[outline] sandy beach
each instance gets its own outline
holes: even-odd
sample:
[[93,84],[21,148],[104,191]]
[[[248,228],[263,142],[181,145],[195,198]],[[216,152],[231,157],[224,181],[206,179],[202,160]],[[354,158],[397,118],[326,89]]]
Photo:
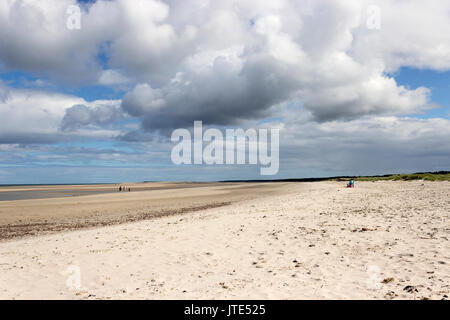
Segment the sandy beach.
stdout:
[[125,193],[99,194],[67,198],[37,199],[0,202],[0,299],[447,299],[450,294],[450,182],[398,181],[358,182],[355,189],[344,188],[345,182],[328,182],[247,184],[243,183],[182,185],[176,188],[166,185],[153,185],[162,188]]
[[[122,184],[131,188],[132,192],[118,192],[119,185],[59,186],[19,187],[6,187],[0,188],[0,193],[19,192],[40,192],[41,199],[31,199],[16,201],[0,201],[0,239],[8,239],[30,235],[39,235],[61,231],[111,225],[170,215],[179,214],[232,204],[232,202],[286,192],[288,188],[283,188],[282,184],[264,183],[159,183]],[[55,194],[63,190],[70,190],[69,195],[87,194],[91,195],[54,198]]]

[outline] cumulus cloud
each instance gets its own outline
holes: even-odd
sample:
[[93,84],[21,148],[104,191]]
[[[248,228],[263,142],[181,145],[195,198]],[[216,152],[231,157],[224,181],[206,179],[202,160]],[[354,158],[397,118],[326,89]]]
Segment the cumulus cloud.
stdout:
[[89,107],[83,104],[74,105],[66,110],[61,122],[61,129],[65,131],[73,131],[80,128],[96,126],[105,127],[110,127],[116,124],[120,121],[126,118],[120,107],[118,101],[103,101],[99,100],[89,104],[91,106]]
[[[18,0],[4,3],[0,7],[0,38],[4,44],[0,49],[0,61],[4,67],[46,74],[53,78],[109,85],[136,82],[136,87],[124,97],[122,106],[130,115],[142,118],[144,127],[148,130],[185,125],[196,118],[211,124],[231,124],[244,120],[270,116],[277,104],[294,99],[302,101],[315,120],[324,121],[340,118],[354,118],[370,114],[405,114],[431,107],[427,88],[410,89],[398,86],[387,74],[403,66],[444,70],[450,69],[450,37],[443,31],[450,28],[448,0],[426,2],[416,0],[408,2],[385,1],[283,0],[277,2],[248,0],[236,2],[193,1],[188,4],[177,0],[97,1],[83,7],[80,31],[66,29],[67,9],[75,0],[37,2]],[[380,8],[380,28],[375,30],[367,27],[369,4]],[[98,61],[100,53],[108,61]],[[102,71],[105,62],[109,67]]]
[[[123,114],[118,101],[105,101],[99,100],[91,102],[87,102],[83,99],[74,96],[52,92],[27,89],[17,89],[4,86],[4,90],[8,93],[3,100],[0,100],[0,143],[54,143],[65,140],[83,137],[95,138],[109,138],[119,134],[120,130],[110,126],[121,119]],[[61,126],[65,131],[61,132]]]
[[2,1],[0,5],[0,37],[2,44],[0,51],[0,63],[7,70],[13,70],[30,71],[40,75],[48,76],[69,82],[90,81],[101,68],[95,58],[97,51],[97,46],[101,41],[103,36],[97,32],[92,32],[86,29],[76,30],[71,30],[66,27],[67,11],[70,5],[77,4],[74,0],[48,1],[16,0],[18,1]]
[[[420,87],[413,89],[399,85],[391,75],[401,67],[426,68],[439,71],[450,71],[450,36],[444,31],[450,29],[450,2],[445,0],[420,1],[348,0],[211,1],[153,0],[99,0],[82,5],[75,0],[12,0],[0,2],[0,71],[22,71],[36,79],[30,86],[38,89],[17,89],[0,82],[0,144],[52,143],[68,139],[116,139],[123,142],[158,141],[164,144],[164,135],[174,128],[191,126],[194,120],[202,120],[205,126],[253,126],[263,119],[282,119],[282,156],[287,167],[303,166],[320,170],[345,170],[369,163],[370,167],[389,170],[413,157],[417,167],[425,166],[427,158],[432,168],[440,168],[448,154],[448,121],[443,119],[418,120],[404,117],[434,107],[430,88]],[[43,88],[68,91],[90,84],[124,92],[122,99],[89,101],[72,95],[43,90]],[[81,29],[69,30],[66,25],[70,5],[81,5]],[[120,124],[125,119],[139,120],[142,128]],[[379,18],[379,24],[374,29],[367,21]],[[373,17],[372,7],[379,9],[380,17]],[[301,106],[285,111],[288,104]],[[328,150],[327,157],[323,157],[320,150]]]
[[373,114],[405,114],[417,112],[427,108],[432,108],[433,106],[430,102],[430,90],[424,87],[420,87],[414,90],[409,90],[402,86],[398,86],[394,79],[381,76],[377,76],[360,83],[356,83],[339,85],[334,87],[314,89],[310,91],[304,105],[306,109],[310,110],[315,120],[324,121],[342,118],[347,119],[357,118],[361,116]]
[[100,75],[98,80],[99,84],[104,85],[116,85],[125,84],[131,81],[129,79],[123,75],[122,75],[120,71],[108,69],[109,70],[104,70]]
[[355,35],[355,42],[352,49],[355,59],[361,62],[382,64],[387,71],[394,71],[403,66],[419,68],[427,68],[443,71],[450,70],[450,36],[441,30],[450,30],[450,21],[449,17],[450,5],[449,1],[432,0],[425,3],[420,1],[370,1],[371,5],[376,4],[380,10],[381,24],[379,30],[372,30],[365,28],[358,29]]
[[124,97],[122,101],[122,105],[123,109],[127,111],[130,115],[137,116],[141,116],[152,111],[153,110],[157,110],[165,106],[165,102],[162,91],[159,89],[155,89],[151,88],[148,84],[140,84],[135,87],[133,91],[127,93]]
[[[176,31],[181,32],[184,25],[179,21],[188,21],[195,32],[195,37],[181,48],[174,44],[175,51],[185,53],[179,57],[177,69],[165,69],[172,72],[173,77],[160,81],[142,83],[126,95],[122,103],[123,108],[132,115],[142,117],[144,127],[150,130],[165,127],[188,126],[193,120],[202,119],[205,123],[221,125],[234,124],[244,120],[276,116],[277,104],[295,99],[302,102],[304,107],[310,111],[313,120],[354,119],[361,116],[382,114],[389,115],[414,113],[434,106],[430,101],[430,90],[422,87],[413,90],[397,85],[394,79],[386,75],[386,71],[393,70],[399,66],[383,59],[383,52],[388,52],[382,41],[384,33],[396,34],[396,27],[387,21],[380,30],[368,30],[366,25],[368,3],[345,1],[308,1],[300,3],[293,1],[281,1],[276,5],[260,2],[245,1],[238,4],[213,6],[208,2],[196,2],[193,9],[184,8],[182,13],[177,1],[169,1],[172,17],[169,13],[168,20]],[[366,36],[372,39],[372,55],[361,48]],[[421,33],[411,21],[409,28],[410,32],[420,37]],[[393,6],[387,10],[403,14],[402,8]],[[438,60],[449,68],[446,55],[442,55]],[[219,42],[213,36],[228,28],[229,32],[221,33]],[[439,13],[435,7],[426,14]],[[422,67],[418,60],[412,66]],[[401,43],[401,38],[390,35]],[[193,51],[192,42],[198,44]],[[406,51],[397,54],[407,55]]]
[[26,89],[18,89],[8,88],[9,95],[4,101],[0,102],[0,136],[3,144],[9,142],[14,143],[47,142],[54,142],[60,139],[56,136],[58,127],[66,109],[74,104],[81,103],[83,99],[62,94],[42,92]]

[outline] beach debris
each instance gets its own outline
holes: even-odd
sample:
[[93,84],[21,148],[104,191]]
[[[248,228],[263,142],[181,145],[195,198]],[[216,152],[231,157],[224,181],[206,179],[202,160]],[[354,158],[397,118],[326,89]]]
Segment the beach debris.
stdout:
[[399,254],[399,257],[414,257],[414,254],[408,253],[402,253],[404,254]]
[[394,278],[390,277],[383,279],[382,282],[383,284],[387,284],[394,281]]
[[388,299],[393,299],[398,296],[394,291],[389,291],[385,294],[385,298]]
[[403,290],[409,293],[417,293],[419,292],[417,288],[417,287],[410,285],[406,285],[408,286],[405,286]]
[[230,287],[224,283],[226,282],[220,282],[219,284],[222,288],[227,289]]
[[351,231],[354,232],[363,232],[370,231],[374,231],[377,229],[366,228],[368,227],[364,227],[359,229],[357,228]]
[[259,265],[258,262],[252,262],[252,266],[253,265],[257,268],[263,268],[263,266]]
[[275,230],[272,231],[274,232],[268,233],[273,236],[275,240],[279,240],[278,235],[278,234],[282,232],[282,230],[273,231]]

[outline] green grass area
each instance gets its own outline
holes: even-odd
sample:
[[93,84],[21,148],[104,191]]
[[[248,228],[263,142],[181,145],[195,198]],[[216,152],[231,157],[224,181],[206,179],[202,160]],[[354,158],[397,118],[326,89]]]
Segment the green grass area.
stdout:
[[355,180],[358,181],[381,181],[385,180],[398,181],[410,181],[414,180],[437,181],[450,181],[450,172],[443,172],[441,173],[424,173],[402,174],[398,174],[383,176],[371,176],[373,177],[368,176],[356,177]]

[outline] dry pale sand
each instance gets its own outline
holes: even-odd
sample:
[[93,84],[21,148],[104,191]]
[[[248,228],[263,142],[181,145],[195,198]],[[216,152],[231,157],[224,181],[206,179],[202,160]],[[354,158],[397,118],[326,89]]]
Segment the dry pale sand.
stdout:
[[[0,244],[0,299],[42,298],[47,299],[189,299],[193,298],[214,299],[441,299],[450,296],[450,222],[450,182],[410,182],[359,182],[354,190],[343,188],[341,182],[292,183],[271,185],[272,190],[258,197],[232,198],[235,194],[244,195],[251,192],[236,186],[234,191],[225,191],[218,186],[214,187],[213,198],[220,202],[233,198],[230,205],[188,212],[182,215],[172,215],[129,223],[4,240]],[[107,195],[79,197],[78,209],[71,213],[89,216],[93,207],[100,205]],[[140,210],[135,201],[122,199],[106,208]],[[53,198],[56,203],[43,205],[34,219],[44,216],[45,209],[65,206]],[[80,270],[80,288],[74,280]],[[146,197],[152,193],[165,191],[146,191]]]

